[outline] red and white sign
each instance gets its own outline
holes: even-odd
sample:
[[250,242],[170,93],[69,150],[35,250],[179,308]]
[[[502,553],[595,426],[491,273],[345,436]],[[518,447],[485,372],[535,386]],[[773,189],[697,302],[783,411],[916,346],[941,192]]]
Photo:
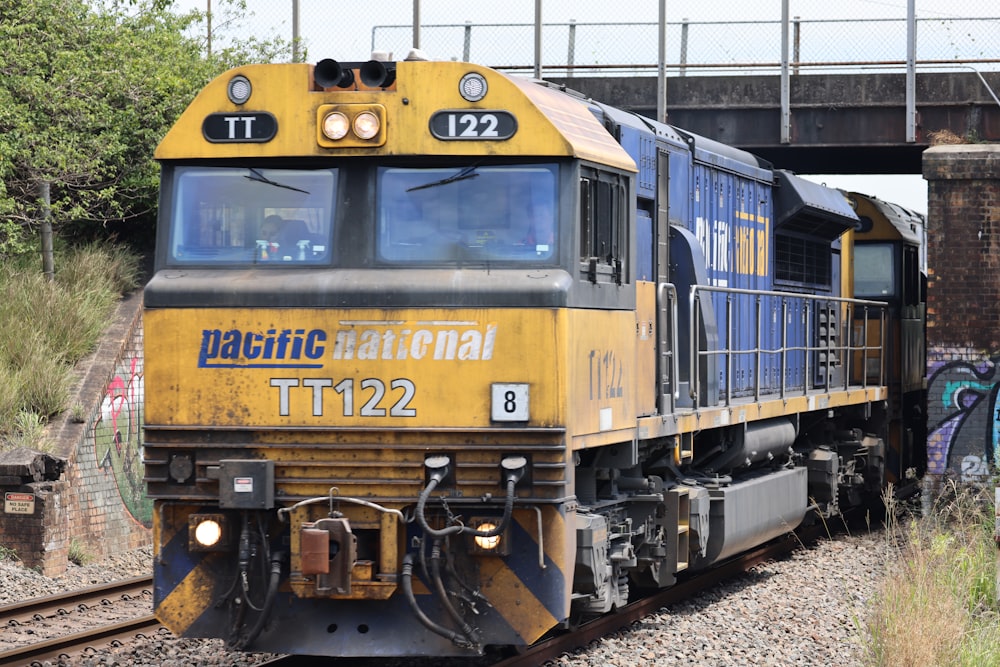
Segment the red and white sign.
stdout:
[[30,493],[12,492],[5,492],[4,497],[4,511],[8,514],[34,514],[35,495]]

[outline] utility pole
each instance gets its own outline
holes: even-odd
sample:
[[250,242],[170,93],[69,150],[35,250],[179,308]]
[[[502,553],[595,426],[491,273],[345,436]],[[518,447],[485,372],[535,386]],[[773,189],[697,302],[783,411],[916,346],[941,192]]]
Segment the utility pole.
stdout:
[[206,13],[207,29],[207,55],[211,57],[212,47],[212,23],[211,19],[212,17],[211,0],[207,0],[207,9]]
[[666,6],[667,0],[660,0],[659,7],[658,30],[658,58],[657,105],[656,120],[663,122],[667,122],[667,111],[666,107],[667,91],[666,68]]
[[51,219],[50,183],[46,180],[39,180],[39,197],[41,205],[41,237],[43,274],[47,280],[52,281],[54,277],[53,238]]
[[413,33],[412,38],[412,46],[415,50],[420,48],[420,0],[413,0],[413,10],[412,29]]
[[535,19],[534,42],[534,79],[542,79],[542,67],[541,63],[542,43],[542,0],[535,0]]

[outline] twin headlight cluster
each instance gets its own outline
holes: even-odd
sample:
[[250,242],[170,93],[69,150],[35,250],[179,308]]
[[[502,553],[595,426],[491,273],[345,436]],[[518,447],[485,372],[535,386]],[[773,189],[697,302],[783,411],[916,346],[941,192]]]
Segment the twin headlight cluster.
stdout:
[[328,147],[365,146],[366,147],[379,146],[385,143],[385,107],[379,104],[355,104],[330,104],[322,105],[317,109],[318,141],[321,146]]
[[359,138],[365,140],[374,138],[378,133],[381,127],[381,122],[377,115],[371,111],[365,110],[356,114],[352,121],[343,111],[332,111],[323,118],[322,127],[323,134],[330,139],[335,141],[344,138],[350,130]]

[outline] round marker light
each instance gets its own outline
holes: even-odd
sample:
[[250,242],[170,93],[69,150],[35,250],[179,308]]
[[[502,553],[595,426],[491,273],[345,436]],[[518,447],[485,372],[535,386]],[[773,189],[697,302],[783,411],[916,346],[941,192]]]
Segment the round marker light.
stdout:
[[344,137],[348,133],[350,125],[348,118],[343,113],[337,112],[333,112],[324,117],[322,128],[323,134],[331,140],[338,140]]
[[199,523],[195,529],[195,539],[198,544],[204,547],[211,547],[217,544],[221,538],[222,534],[222,527],[216,520],[209,519]]
[[353,124],[354,133],[361,139],[370,139],[374,137],[378,134],[380,127],[380,122],[377,115],[369,111],[365,111],[358,114],[355,118]]
[[[474,541],[479,548],[485,550],[492,550],[497,548],[501,540],[500,534],[490,537],[475,536]],[[482,523],[475,529],[481,532],[488,532],[496,529],[497,525],[490,523]]]
[[488,86],[485,77],[478,73],[468,73],[461,78],[459,86],[459,91],[464,100],[471,102],[475,102],[484,98],[488,90]]
[[252,92],[252,87],[248,78],[242,75],[238,75],[229,81],[227,89],[227,94],[230,101],[237,105],[241,105],[248,101]]

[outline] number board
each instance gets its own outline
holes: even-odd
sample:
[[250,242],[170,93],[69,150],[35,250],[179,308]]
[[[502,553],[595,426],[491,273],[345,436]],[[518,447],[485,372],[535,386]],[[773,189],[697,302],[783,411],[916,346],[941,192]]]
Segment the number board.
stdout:
[[491,387],[491,419],[496,422],[527,422],[530,418],[529,404],[530,400],[530,391],[528,383],[493,383]]
[[435,113],[430,120],[429,127],[432,135],[441,140],[505,140],[510,138],[517,132],[517,120],[510,112],[495,110],[443,110]]
[[277,120],[273,115],[267,112],[236,112],[232,113],[211,113],[203,121],[202,129],[204,137],[209,141],[215,143],[254,143],[270,141],[277,134]]

